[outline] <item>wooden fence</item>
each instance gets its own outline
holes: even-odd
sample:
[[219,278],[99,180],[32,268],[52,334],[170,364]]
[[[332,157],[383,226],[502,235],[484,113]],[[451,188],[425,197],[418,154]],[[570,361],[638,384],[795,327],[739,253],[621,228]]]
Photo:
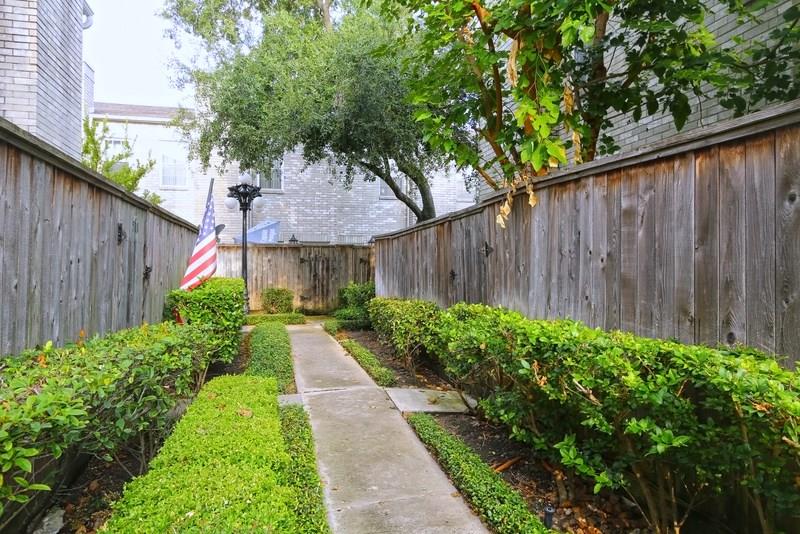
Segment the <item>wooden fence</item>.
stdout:
[[[318,312],[329,312],[338,306],[338,290],[351,281],[366,282],[373,279],[374,265],[372,247],[351,245],[327,245],[317,246],[295,245],[251,245],[248,249],[249,289],[251,309],[261,310],[261,290],[268,287],[288,288],[295,293],[295,307]],[[219,263],[216,276],[241,277],[241,247],[237,245],[220,245],[219,250]]]
[[189,223],[126,192],[97,174],[87,171],[79,163],[6,121],[0,118],[0,355],[16,352],[50,340],[57,344],[77,340],[81,331],[91,335],[161,320],[165,293],[178,286],[198,230]]
[[536,318],[571,317],[597,327],[631,331],[648,337],[675,338],[688,343],[744,343],[797,360],[800,356],[800,102],[794,102],[740,119],[715,125],[698,134],[683,135],[650,150],[590,163],[549,178],[535,186],[539,204],[531,209],[524,195],[517,197],[505,231],[494,222],[502,197],[496,197],[478,206],[402,231],[376,238],[376,282],[378,295],[429,299],[445,306],[461,301],[502,305]]

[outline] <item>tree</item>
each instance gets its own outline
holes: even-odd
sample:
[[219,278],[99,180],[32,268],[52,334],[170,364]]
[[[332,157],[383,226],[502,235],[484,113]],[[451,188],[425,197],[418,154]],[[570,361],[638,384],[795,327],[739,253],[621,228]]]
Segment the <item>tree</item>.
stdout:
[[[408,50],[394,46],[402,28],[395,24],[387,23],[374,13],[355,9],[345,10],[334,28],[314,17],[299,16],[295,11],[270,9],[260,14],[261,38],[256,45],[242,48],[230,55],[216,55],[217,62],[210,68],[191,68],[190,78],[196,90],[197,112],[181,114],[179,122],[192,143],[192,151],[207,167],[213,154],[221,154],[225,164],[237,160],[243,168],[263,169],[287,152],[301,145],[306,163],[328,161],[343,168],[343,175],[335,177],[348,187],[359,174],[367,180],[382,179],[420,221],[435,217],[435,208],[428,176],[447,162],[444,150],[432,148],[425,140],[422,124],[414,119],[415,106],[410,101],[411,72],[407,66],[412,57]],[[232,41],[223,46],[207,41],[210,50],[229,50],[236,47]],[[187,29],[181,18],[176,25]],[[209,24],[213,29],[221,24]]]
[[[656,2],[648,0],[588,0],[580,3],[566,0],[490,0],[431,2],[424,0],[382,0],[383,13],[402,18],[408,13],[409,37],[420,43],[414,96],[431,145],[453,155],[459,164],[471,164],[491,187],[527,185],[532,206],[537,202],[530,182],[567,162],[568,150],[572,150],[576,164],[619,149],[606,131],[611,113],[629,114],[638,122],[645,114],[668,113],[680,130],[692,110],[691,100],[715,89],[725,103],[742,112],[751,93],[755,99],[791,98],[797,91],[796,66],[787,73],[780,68],[797,60],[796,7],[788,11],[786,37],[775,46],[771,42],[760,50],[720,46],[705,21],[714,6],[741,20],[754,20],[757,9],[776,4],[771,0],[758,2],[683,0]],[[509,194],[497,220],[502,225],[507,217],[512,198]],[[768,74],[760,92],[753,87],[759,72]],[[481,158],[478,144],[485,144],[492,151],[489,158]],[[466,128],[475,132],[472,139],[463,135]]]
[[[83,123],[83,130],[84,136],[82,148],[82,164],[91,170],[100,174],[124,188],[128,192],[135,193],[142,178],[154,168],[156,161],[150,158],[144,162],[138,160],[132,165],[128,162],[133,155],[133,145],[126,136],[122,139],[118,150],[112,152],[111,141],[109,137],[109,128],[105,120],[101,123],[87,117]],[[145,190],[140,196],[151,203],[158,205],[163,201],[156,193]]]

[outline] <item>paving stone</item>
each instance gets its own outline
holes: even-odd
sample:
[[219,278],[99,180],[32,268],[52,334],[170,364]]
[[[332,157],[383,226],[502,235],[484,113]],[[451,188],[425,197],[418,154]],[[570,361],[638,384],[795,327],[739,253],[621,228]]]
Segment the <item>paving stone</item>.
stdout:
[[460,396],[457,391],[442,391],[426,389],[400,388],[386,388],[386,392],[397,407],[402,412],[430,412],[453,413],[464,413],[470,411]]
[[489,532],[471,510],[407,423],[386,391],[378,387],[343,349],[316,324],[288,327],[293,348],[296,384],[308,411],[316,446],[318,462],[330,524],[334,534],[418,534],[483,534]]

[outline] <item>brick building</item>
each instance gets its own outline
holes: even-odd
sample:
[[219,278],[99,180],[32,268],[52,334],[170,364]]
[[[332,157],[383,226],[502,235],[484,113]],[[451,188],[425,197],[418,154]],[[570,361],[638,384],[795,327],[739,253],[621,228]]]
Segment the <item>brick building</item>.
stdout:
[[79,159],[81,146],[82,94],[84,70],[82,54],[83,30],[91,26],[92,12],[85,0],[0,0],[0,115],[55,146],[73,158]]
[[[416,219],[380,180],[369,182],[357,178],[348,191],[337,180],[337,168],[324,162],[307,166],[299,150],[286,154],[269,175],[261,177],[262,195],[266,202],[265,210],[252,213],[249,228],[267,219],[280,222],[279,241],[288,241],[293,234],[301,242],[347,243],[366,243],[372,235],[399,229],[415,223]],[[163,207],[194,223],[198,223],[202,217],[210,180],[214,177],[214,197],[217,223],[227,225],[221,236],[222,242],[230,242],[241,233],[241,215],[239,211],[229,211],[223,206],[228,187],[240,180],[240,170],[236,164],[228,165],[224,172],[219,171],[219,161],[212,161],[211,167],[204,171],[198,162],[189,160],[187,146],[169,123],[177,108],[116,104],[95,102],[93,118],[107,121],[113,137],[120,141],[126,137],[134,143],[134,158],[143,161],[149,158],[156,160],[155,168],[140,182],[140,188],[154,192],[164,199]],[[463,175],[455,172],[443,172],[433,178],[431,186],[438,215],[466,207],[474,203],[474,196],[465,188]]]

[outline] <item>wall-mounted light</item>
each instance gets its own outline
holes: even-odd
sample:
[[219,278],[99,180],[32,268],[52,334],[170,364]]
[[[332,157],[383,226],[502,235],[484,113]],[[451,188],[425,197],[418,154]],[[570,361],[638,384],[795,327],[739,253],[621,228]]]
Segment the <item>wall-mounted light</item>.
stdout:
[[299,242],[295,235],[293,233],[290,239],[289,238],[289,243],[293,244],[293,245],[298,243]]

